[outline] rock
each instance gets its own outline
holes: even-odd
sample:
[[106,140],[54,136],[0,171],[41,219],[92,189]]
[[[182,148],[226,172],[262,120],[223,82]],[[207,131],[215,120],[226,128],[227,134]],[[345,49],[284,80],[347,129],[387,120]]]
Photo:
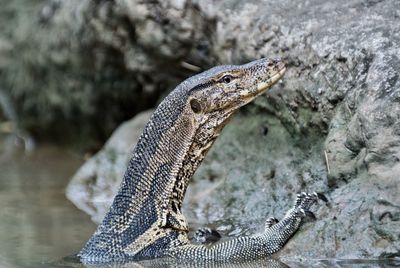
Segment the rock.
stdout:
[[79,208],[91,216],[93,221],[97,223],[101,221],[108,209],[114,196],[117,191],[125,170],[125,168],[129,159],[129,155],[138,140],[141,133],[150,117],[152,110],[139,114],[133,119],[119,126],[107,142],[102,150],[88,160],[77,172],[73,177],[66,190],[67,197]]
[[39,140],[52,140],[60,142],[72,141],[87,149],[93,149],[106,139],[116,126],[142,110],[154,107],[160,96],[175,85],[184,77],[192,74],[208,61],[209,41],[205,33],[214,23],[213,15],[200,17],[197,4],[186,1],[170,1],[156,6],[153,2],[139,1],[91,1],[41,0],[26,4],[22,1],[6,1],[0,11],[0,17],[3,22],[0,31],[0,83],[17,111],[19,125],[30,132]]
[[[238,236],[260,231],[259,227],[268,216],[281,217],[292,204],[296,193],[304,190],[325,192],[331,202],[330,206],[320,206],[316,212],[318,220],[312,223],[306,223],[278,255],[285,259],[314,258],[383,258],[400,256],[400,197],[399,193],[400,149],[399,61],[400,49],[400,2],[394,0],[382,1],[343,0],[337,1],[277,1],[268,0],[261,3],[257,1],[227,1],[212,4],[203,0],[196,11],[207,19],[216,12],[216,24],[209,23],[208,39],[213,41],[208,53],[211,63],[238,63],[264,56],[282,56],[288,64],[288,71],[282,82],[243,111],[227,126],[198,171],[188,191],[184,209],[191,226],[207,224],[221,230],[227,236]],[[154,22],[146,22],[138,28],[144,32],[151,30],[149,37],[142,33],[139,43],[154,49],[153,43],[163,39]],[[80,192],[88,192],[104,182],[105,175],[93,176],[93,171],[81,185]],[[112,186],[105,194],[109,201],[100,204],[89,200],[92,206],[103,206],[94,217],[98,221],[104,214],[105,208],[117,188]],[[115,170],[108,177],[118,185],[124,167],[121,161],[119,166],[102,163],[103,167],[110,166]],[[158,51],[169,56],[176,44],[166,36],[165,41]],[[164,12],[179,12],[173,7],[182,4],[166,0]],[[74,194],[73,188],[78,181],[74,179],[69,189],[69,195]],[[183,8],[193,13],[193,7],[187,4]],[[170,27],[185,27],[173,22]],[[146,14],[148,8],[137,6],[145,10],[139,14]],[[112,169],[104,169],[103,173],[112,172]],[[92,170],[98,167],[90,163]],[[183,24],[190,23],[190,17]]]

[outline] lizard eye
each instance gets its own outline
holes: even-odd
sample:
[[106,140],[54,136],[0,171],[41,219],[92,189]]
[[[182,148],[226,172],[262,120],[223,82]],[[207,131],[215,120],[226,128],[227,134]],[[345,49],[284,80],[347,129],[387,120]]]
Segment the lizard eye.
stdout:
[[226,75],[222,77],[222,81],[227,84],[231,82],[233,78],[231,75]]
[[191,99],[193,100],[190,100],[190,104],[191,108],[192,109],[194,113],[199,113],[201,110],[201,105],[199,101],[195,99]]

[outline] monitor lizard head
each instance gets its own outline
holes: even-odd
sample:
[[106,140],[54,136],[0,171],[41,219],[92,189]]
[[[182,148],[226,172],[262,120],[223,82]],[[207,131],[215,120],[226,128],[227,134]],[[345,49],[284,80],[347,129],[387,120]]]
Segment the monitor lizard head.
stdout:
[[228,65],[215,67],[191,78],[183,82],[183,86],[186,84],[191,85],[187,90],[188,96],[186,100],[185,110],[192,119],[192,123],[194,128],[194,141],[203,141],[203,146],[217,137],[229,118],[237,109],[250,102],[256,97],[264,92],[281,79],[286,70],[284,63],[280,60],[276,59],[265,59],[265,58],[242,65]]
[[[190,83],[195,84],[189,91],[189,96],[187,100],[187,104],[195,115],[197,120],[202,121],[206,119],[210,114],[219,113],[220,115],[237,110],[240,107],[250,102],[256,97],[267,90],[282,77],[286,69],[282,61],[275,59],[261,59],[242,65],[228,65],[215,67],[196,76],[192,77]],[[192,83],[197,80],[197,83]]]

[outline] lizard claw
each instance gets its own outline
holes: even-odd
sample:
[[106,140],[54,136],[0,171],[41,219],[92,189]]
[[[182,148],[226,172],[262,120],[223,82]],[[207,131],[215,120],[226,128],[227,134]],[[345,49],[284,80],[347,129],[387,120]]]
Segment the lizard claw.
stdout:
[[275,217],[271,217],[267,219],[265,223],[265,227],[266,229],[269,228],[275,224],[279,222],[278,219],[275,218]]
[[301,208],[298,208],[298,209],[294,211],[294,215],[297,217],[302,218],[310,218],[312,220],[316,220],[316,217],[314,213],[309,210]]
[[216,242],[221,239],[221,235],[215,230],[211,229],[207,227],[204,227],[197,230],[194,235],[194,240],[199,243],[204,244],[206,244]]
[[320,193],[314,192],[314,195],[316,195],[318,199],[319,199],[325,202],[325,203],[329,203],[329,202],[327,198],[324,194]]
[[314,221],[316,220],[316,217],[314,213],[308,210],[303,210],[304,217],[307,217]]
[[295,202],[295,208],[302,208],[309,209],[313,204],[319,200],[321,200],[326,203],[330,203],[329,202],[327,198],[324,194],[315,192],[311,193],[301,192],[303,193],[298,194]]

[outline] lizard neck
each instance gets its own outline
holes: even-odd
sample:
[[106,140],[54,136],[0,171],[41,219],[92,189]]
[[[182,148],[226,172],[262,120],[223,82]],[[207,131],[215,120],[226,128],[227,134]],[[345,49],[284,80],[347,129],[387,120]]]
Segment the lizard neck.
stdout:
[[213,114],[210,114],[206,124],[203,122],[197,122],[195,125],[195,133],[182,161],[181,168],[177,176],[172,194],[171,205],[171,210],[176,211],[180,211],[187,188],[192,177],[195,172],[204,159],[209,150],[229,120],[232,114],[232,111],[226,111]]
[[[179,91],[173,91],[157,109],[151,118],[134,150],[118,193],[102,225],[120,229],[117,231],[121,233],[128,229],[134,228],[146,230],[155,223],[160,227],[171,227],[178,230],[187,230],[186,221],[181,212],[182,203],[191,178],[226,123],[232,112],[227,112],[223,116],[220,111],[210,115],[205,123],[198,119],[185,107],[186,100],[185,96],[179,95]],[[146,224],[143,223],[143,215],[146,215]]]
[[[133,152],[119,190],[107,215],[102,224],[116,227],[115,221],[121,222],[121,216],[123,224],[120,224],[121,230],[126,228],[135,223],[137,219],[142,218],[146,214],[149,225],[160,220],[165,222],[166,212],[169,208],[178,175],[181,171],[184,160],[188,152],[192,142],[194,134],[194,122],[190,117],[186,115],[184,107],[186,100],[185,96],[181,96],[180,91],[173,91],[160,105],[156,110],[144,130]],[[147,227],[141,222],[139,228],[145,230]]]

